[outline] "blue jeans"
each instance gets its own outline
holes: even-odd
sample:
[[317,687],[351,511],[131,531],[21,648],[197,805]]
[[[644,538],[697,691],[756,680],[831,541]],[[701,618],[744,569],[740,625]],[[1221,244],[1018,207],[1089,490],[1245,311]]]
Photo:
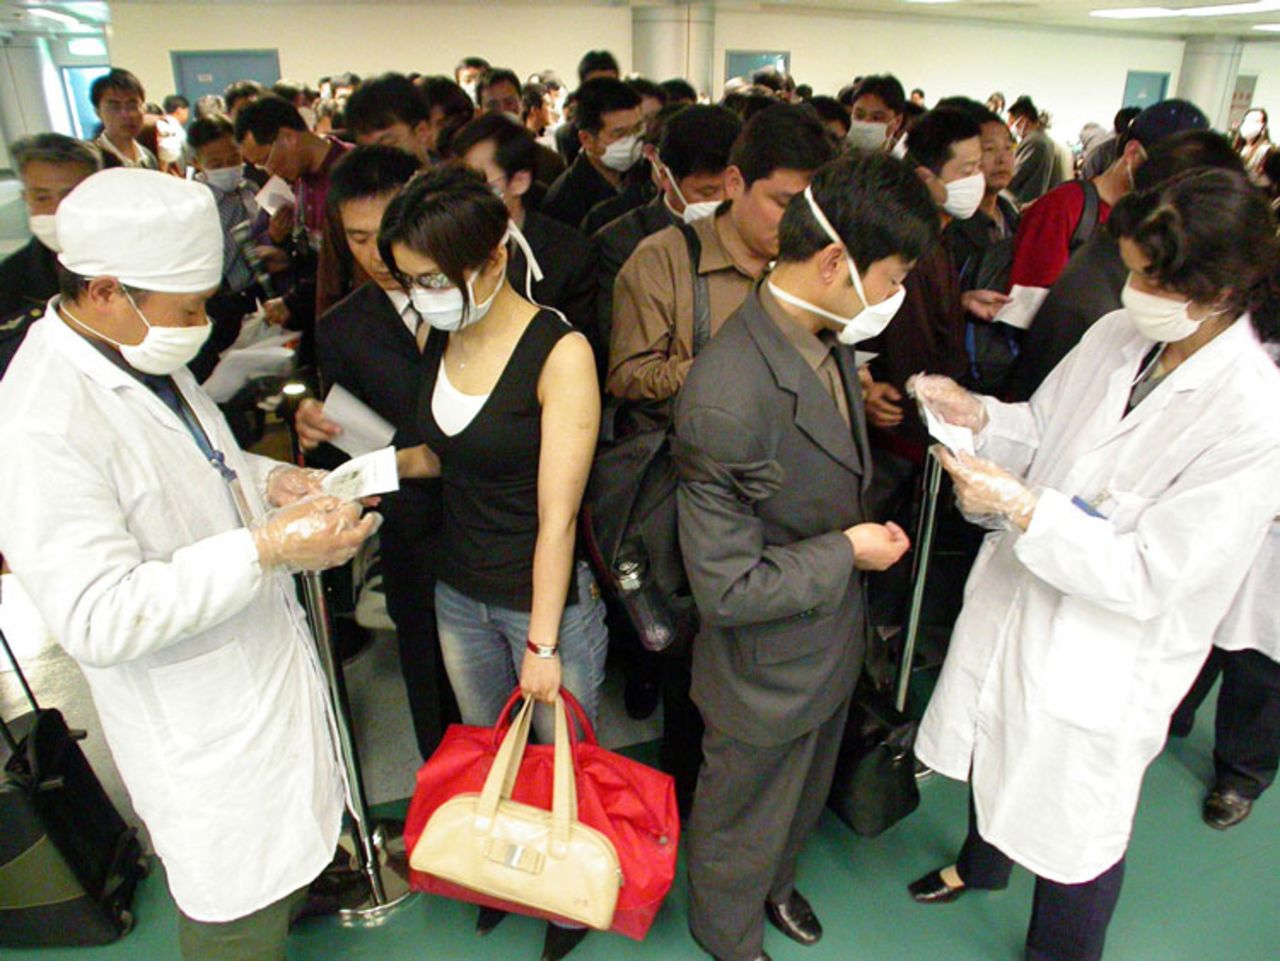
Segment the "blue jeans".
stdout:
[[[519,672],[526,650],[530,613],[480,603],[439,580],[436,585],[436,613],[444,662],[465,724],[492,727],[519,680]],[[603,600],[587,564],[576,564],[578,603],[564,609],[558,636],[563,686],[578,699],[594,727],[603,683],[608,643]],[[548,744],[554,739],[554,717],[548,705],[537,705],[534,722],[537,739]]]

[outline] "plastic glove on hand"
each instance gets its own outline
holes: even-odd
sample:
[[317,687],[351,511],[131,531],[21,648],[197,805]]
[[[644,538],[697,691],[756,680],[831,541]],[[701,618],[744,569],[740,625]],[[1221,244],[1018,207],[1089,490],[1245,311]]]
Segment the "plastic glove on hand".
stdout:
[[328,472],[323,470],[303,468],[285,464],[271,470],[267,478],[266,493],[269,504],[274,507],[284,507],[311,496],[317,496],[323,493],[322,483]]
[[949,424],[967,428],[978,434],[986,427],[988,420],[985,408],[980,398],[946,376],[921,373],[909,378],[906,385],[908,394],[916,399],[923,406],[927,406],[936,415]]
[[1038,501],[1038,495],[1025,485],[1023,481],[993,462],[961,453],[956,454],[939,447],[938,454],[940,462],[952,478],[957,499],[961,509],[967,515],[989,516],[994,515],[1005,517],[1025,532],[1029,525]]
[[325,495],[301,501],[274,512],[262,521],[252,532],[262,568],[269,569],[282,567],[294,571],[320,571],[344,564],[353,557],[363,542],[376,531],[381,521],[381,514],[369,513],[362,520],[360,505]]

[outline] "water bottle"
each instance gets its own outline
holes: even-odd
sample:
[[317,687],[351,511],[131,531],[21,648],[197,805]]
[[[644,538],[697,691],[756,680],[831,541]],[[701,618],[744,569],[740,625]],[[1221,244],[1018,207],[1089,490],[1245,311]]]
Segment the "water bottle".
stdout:
[[622,601],[645,649],[654,652],[661,652],[671,645],[677,637],[675,618],[665,598],[652,578],[648,578],[647,566],[642,558],[633,556],[620,558],[614,567],[615,578],[621,593]]

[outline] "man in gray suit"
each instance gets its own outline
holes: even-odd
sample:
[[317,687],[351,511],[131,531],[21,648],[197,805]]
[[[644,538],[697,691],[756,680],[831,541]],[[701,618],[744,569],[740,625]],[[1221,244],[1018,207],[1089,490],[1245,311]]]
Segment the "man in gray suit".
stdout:
[[901,303],[901,283],[915,262],[939,238],[936,212],[927,190],[908,166],[883,153],[846,156],[822,169],[805,192],[792,199],[781,221],[779,262],[696,359],[678,402],[674,451],[680,468],[679,533],[686,567],[704,627],[694,646],[693,697],[706,722],[705,753],[689,828],[690,930],[700,946],[723,961],[763,959],[763,917],[801,944],[816,943],[822,930],[809,904],[795,889],[796,860],[826,801],[854,685],[862,668],[868,630],[861,570],[883,570],[900,560],[909,543],[898,526],[868,523],[862,502],[870,477],[870,454],[852,345],[881,331]]

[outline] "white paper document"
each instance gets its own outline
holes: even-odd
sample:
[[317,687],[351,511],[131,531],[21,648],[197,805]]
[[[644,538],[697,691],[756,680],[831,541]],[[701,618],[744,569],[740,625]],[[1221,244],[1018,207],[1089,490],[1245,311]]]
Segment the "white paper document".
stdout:
[[359,457],[381,449],[391,444],[395,431],[392,425],[339,384],[334,384],[324,401],[324,417],[341,427],[342,433],[331,440],[332,444],[352,457]]
[[968,428],[953,425],[948,423],[938,416],[926,405],[923,405],[929,434],[953,452],[963,452],[970,455],[975,453],[973,432]]
[[855,351],[855,367],[859,369],[866,366],[872,361],[880,355],[877,352]]
[[993,319],[1023,330],[1028,329],[1048,294],[1049,288],[1014,285],[1009,295],[1012,299],[1002,307]]
[[228,402],[253,380],[264,377],[285,375],[292,370],[295,362],[295,351],[279,342],[262,341],[258,347],[225,351],[216,367],[202,386],[205,391],[216,403],[223,404]]
[[386,447],[380,450],[354,458],[328,474],[322,483],[325,493],[347,500],[356,500],[399,490],[399,483],[395,448]]
[[296,202],[294,194],[288,184],[280,176],[273,175],[256,195],[255,200],[259,207],[267,212],[269,216],[273,216],[281,209],[286,206],[294,206]]

